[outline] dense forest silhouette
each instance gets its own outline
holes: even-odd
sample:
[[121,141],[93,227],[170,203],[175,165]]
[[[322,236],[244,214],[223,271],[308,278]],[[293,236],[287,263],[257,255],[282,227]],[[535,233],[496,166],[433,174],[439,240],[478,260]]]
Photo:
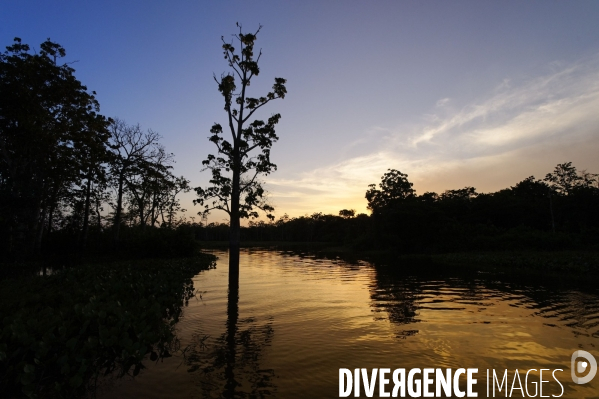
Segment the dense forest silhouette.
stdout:
[[[0,252],[0,392],[8,397],[83,397],[94,390],[99,376],[137,375],[145,366],[143,362],[161,360],[177,348],[175,325],[189,299],[196,297],[191,277],[214,266],[215,256],[197,253],[193,236],[176,228],[181,225],[179,194],[190,189],[188,180],[171,173],[175,157],[164,149],[159,133],[101,115],[96,95],[75,78],[73,68],[60,62],[66,54],[64,48],[48,39],[35,52],[17,38],[0,57]],[[146,259],[163,257],[179,259]]]
[[[193,252],[194,240],[230,240],[230,226],[216,223],[204,224],[184,220],[178,195],[190,190],[189,181],[172,173],[174,155],[166,151],[157,132],[101,115],[95,95],[76,79],[71,65],[58,63],[67,54],[60,45],[49,40],[41,44],[39,53],[31,54],[29,47],[17,38],[0,57],[0,245],[6,262],[42,253],[50,260],[54,255],[61,259],[78,252],[128,251],[139,256],[184,254]],[[359,250],[388,249],[403,253],[429,253],[467,250],[528,249],[597,249],[599,190],[597,174],[577,170],[570,161],[558,165],[541,180],[531,176],[510,187],[491,193],[480,193],[473,187],[417,194],[405,173],[392,169],[383,175],[380,184],[370,184],[365,193],[370,214],[356,214],[354,210],[344,208],[336,215],[317,213],[299,217],[283,216],[277,220],[253,221],[240,229],[240,239],[245,241],[334,242]]]
[[14,42],[0,57],[0,249],[4,255],[4,261],[19,261],[36,255],[71,254],[85,250],[97,252],[120,248],[123,240],[126,248],[140,254],[148,250],[155,255],[161,251],[189,251],[181,246],[182,238],[170,239],[165,232],[159,240],[150,229],[160,227],[172,231],[179,223],[178,213],[182,209],[177,195],[190,190],[189,181],[172,173],[174,155],[166,151],[157,132],[101,115],[96,95],[74,77],[74,69],[67,63],[59,64],[66,52],[60,45],[49,40],[41,44],[39,52],[32,53],[28,45],[15,38]]
[[[401,253],[433,253],[469,250],[515,250],[597,249],[599,218],[599,188],[596,174],[580,171],[569,162],[558,165],[541,180],[531,176],[510,187],[491,193],[478,193],[474,187],[448,190],[440,194],[428,191],[418,196],[406,174],[391,169],[383,176],[379,185],[371,184],[365,194],[371,214],[355,214],[354,210],[343,209],[336,215],[319,213],[290,218],[286,215],[273,222],[252,222],[242,229],[242,238],[251,241],[337,242],[357,250],[391,249]],[[228,226],[217,223],[195,227],[197,237],[204,240],[225,240]]]

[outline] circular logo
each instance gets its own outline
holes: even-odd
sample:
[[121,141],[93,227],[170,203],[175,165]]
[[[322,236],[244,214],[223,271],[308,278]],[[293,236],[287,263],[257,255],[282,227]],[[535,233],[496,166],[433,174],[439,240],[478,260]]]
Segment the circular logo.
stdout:
[[[597,364],[596,360],[593,355],[583,350],[578,350],[573,353],[571,359],[571,374],[573,382],[577,384],[585,384],[589,382],[593,379],[597,372]],[[578,377],[575,373],[581,374],[585,372],[589,367],[590,369],[587,375],[583,377]],[[576,360],[580,358],[586,359],[577,361]]]

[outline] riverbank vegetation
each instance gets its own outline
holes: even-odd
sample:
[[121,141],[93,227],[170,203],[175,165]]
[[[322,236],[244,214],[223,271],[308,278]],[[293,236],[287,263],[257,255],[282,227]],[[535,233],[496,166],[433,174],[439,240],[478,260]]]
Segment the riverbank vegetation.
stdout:
[[166,239],[180,222],[178,215],[181,210],[178,194],[190,190],[189,181],[172,173],[174,155],[166,151],[157,132],[101,115],[95,91],[89,91],[74,75],[74,70],[69,63],[60,63],[67,51],[58,44],[48,40],[40,45],[40,52],[33,52],[16,37],[13,44],[0,56],[0,247],[3,269],[16,269],[35,259],[44,259],[62,254],[65,262],[78,254],[88,252],[104,253],[134,250],[144,238],[150,240],[144,248],[154,248],[155,237],[163,232]]
[[143,362],[167,357],[176,346],[174,327],[186,302],[195,295],[191,277],[213,265],[214,257],[199,253],[191,230],[181,223],[179,194],[190,190],[188,180],[173,174],[174,155],[167,152],[158,133],[102,115],[94,93],[77,80],[69,63],[60,63],[67,52],[58,44],[47,39],[35,52],[17,38],[0,57],[0,252],[0,391],[3,397],[80,397],[93,387],[97,378],[103,375],[137,374],[144,366]]
[[[578,170],[570,162],[558,165],[542,181],[532,176],[510,187],[491,193],[480,193],[472,186],[440,193],[428,192],[417,196],[407,175],[393,169],[385,174],[379,187],[371,185],[365,194],[372,214],[357,214],[352,210],[342,209],[338,215],[315,213],[311,215],[291,218],[284,216],[273,222],[252,222],[242,229],[243,240],[258,242],[266,241],[283,242],[332,242],[357,251],[387,250],[400,254],[430,254],[475,251],[514,251],[599,250],[599,191],[597,175]],[[226,240],[227,226],[223,224],[211,224],[206,226],[193,226],[197,238],[206,241]]]
[[214,256],[202,254],[195,257],[163,260],[121,261],[90,264],[65,269],[48,276],[28,277],[1,280],[0,285],[0,375],[0,389],[6,397],[78,397],[91,390],[99,377],[110,374],[120,376],[127,374],[137,375],[144,366],[143,361],[153,361],[169,356],[176,348],[175,326],[187,301],[196,296],[191,278],[201,271],[214,266]]

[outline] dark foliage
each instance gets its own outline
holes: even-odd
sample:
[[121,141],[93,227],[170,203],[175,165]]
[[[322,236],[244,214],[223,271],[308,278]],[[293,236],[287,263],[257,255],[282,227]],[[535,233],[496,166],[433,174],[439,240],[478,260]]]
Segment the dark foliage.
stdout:
[[65,269],[51,276],[2,281],[0,288],[0,391],[7,397],[78,397],[93,387],[96,377],[106,374],[137,374],[144,367],[143,362],[147,355],[152,361],[167,356],[174,350],[176,342],[174,327],[186,302],[195,294],[191,278],[201,270],[213,266],[214,256],[204,255],[200,257],[176,260],[124,262]]
[[[384,175],[378,189],[375,184],[369,185],[366,195],[371,215],[359,214],[345,209],[340,211],[338,216],[316,213],[310,216],[291,218],[285,216],[272,223],[252,222],[241,230],[242,239],[253,241],[267,241],[334,242],[361,250],[391,250],[401,253],[432,253],[477,250],[531,250],[598,249],[599,233],[599,191],[597,175],[579,171],[570,162],[558,165],[544,180],[538,180],[531,176],[511,187],[492,193],[478,193],[474,187],[446,191],[441,194],[427,192],[418,196],[405,174],[391,169]],[[196,237],[203,240],[222,240],[227,226],[213,224],[208,226],[195,226]]]
[[0,55],[0,230],[2,234],[2,251],[10,255],[21,252],[29,252],[40,247],[45,219],[51,214],[60,200],[67,200],[67,192],[71,194],[70,199],[76,198],[75,187],[80,189],[98,177],[97,168],[102,159],[108,135],[107,126],[110,121],[98,113],[99,105],[94,96],[95,92],[90,93],[74,76],[74,69],[67,64],[60,65],[56,62],[67,53],[61,46],[48,40],[41,44],[39,53],[30,54],[28,45],[22,44],[20,38],[15,38],[13,45]]
[[[0,247],[3,269],[12,268],[15,274],[22,265],[41,259],[57,258],[62,262],[73,260],[73,254],[116,251],[156,256],[167,256],[188,253],[190,248],[189,240],[179,240],[174,233],[156,232],[158,226],[174,229],[180,222],[176,216],[181,209],[177,195],[190,190],[188,180],[172,175],[173,154],[168,153],[159,142],[160,135],[150,130],[144,132],[139,125],[131,126],[120,120],[107,118],[99,114],[99,104],[92,93],[75,77],[73,68],[67,63],[59,64],[66,55],[65,48],[47,39],[33,55],[28,45],[15,38],[13,44],[0,54]],[[119,230],[133,227],[134,234],[125,233],[122,238]],[[107,230],[112,230],[113,242],[105,241]],[[147,227],[151,231],[140,233],[134,232],[138,226],[143,230]],[[119,245],[121,238],[128,242]]]

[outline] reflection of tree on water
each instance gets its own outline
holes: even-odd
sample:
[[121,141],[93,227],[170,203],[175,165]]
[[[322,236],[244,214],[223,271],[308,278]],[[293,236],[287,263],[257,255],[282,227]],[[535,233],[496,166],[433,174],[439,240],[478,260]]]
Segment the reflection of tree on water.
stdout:
[[274,383],[274,370],[261,368],[261,361],[263,357],[265,348],[271,344],[273,332],[272,320],[268,320],[264,323],[259,323],[253,318],[239,319],[239,310],[238,306],[239,296],[238,285],[230,282],[228,299],[226,331],[212,342],[207,342],[209,337],[196,334],[186,356],[186,362],[189,367],[189,372],[195,373],[201,392],[201,398],[263,398],[273,395],[277,389]]
[[405,338],[417,334],[418,330],[413,328],[409,328],[409,324],[414,324],[421,321],[418,317],[418,300],[421,294],[421,288],[417,281],[392,273],[388,273],[383,269],[377,269],[371,290],[371,295],[373,311],[376,313],[375,320],[386,319],[378,315],[382,312],[386,312],[388,320],[393,323],[407,328],[398,333],[398,338]]
[[471,271],[467,273],[456,271],[442,270],[424,265],[392,265],[375,265],[375,277],[370,288],[371,306],[376,314],[375,320],[386,319],[404,329],[397,334],[398,338],[404,338],[417,334],[416,323],[427,321],[420,318],[420,311],[428,309],[439,311],[463,311],[468,307],[483,311],[499,301],[514,301],[510,306],[526,308],[535,316],[547,319],[544,324],[549,327],[565,327],[572,328],[572,334],[599,338],[599,297],[595,294],[590,294],[557,286],[553,287],[535,285],[502,275],[492,274],[479,275]]

